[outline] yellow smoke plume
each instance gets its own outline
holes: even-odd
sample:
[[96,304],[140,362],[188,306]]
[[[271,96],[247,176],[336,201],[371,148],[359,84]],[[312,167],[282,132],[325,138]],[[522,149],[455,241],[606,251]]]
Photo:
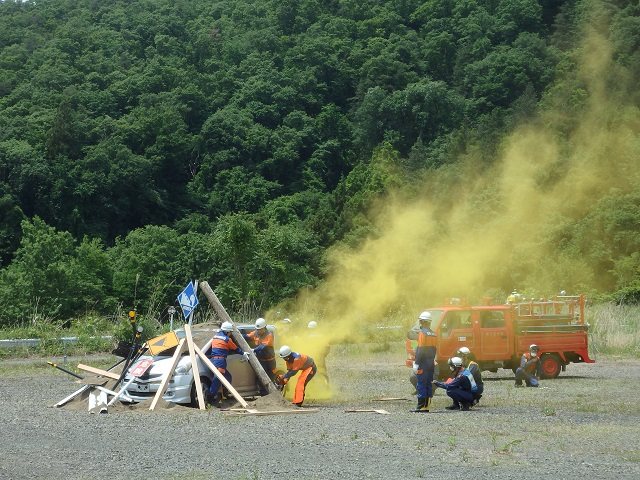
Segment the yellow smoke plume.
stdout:
[[[439,305],[446,296],[476,299],[491,292],[527,287],[531,295],[547,296],[565,288],[597,288],[598,274],[587,263],[563,253],[554,236],[558,228],[580,220],[598,200],[615,188],[625,192],[638,191],[640,166],[640,113],[636,107],[624,104],[628,74],[612,62],[610,45],[601,28],[589,27],[579,63],[568,79],[561,79],[544,100],[545,108],[526,124],[516,129],[505,141],[499,158],[488,167],[470,155],[456,163],[427,173],[421,181],[420,196],[401,189],[376,202],[369,216],[379,233],[364,241],[358,249],[336,248],[329,253],[330,272],[320,287],[300,292],[297,297],[275,308],[294,321],[291,341],[312,354],[321,350],[320,343],[357,336],[364,326],[382,324],[388,317],[405,318],[408,327],[424,308]],[[318,321],[324,336],[322,342],[303,340],[303,332],[309,320]],[[569,108],[570,102],[583,102],[580,108]],[[576,118],[566,112],[581,112]]]

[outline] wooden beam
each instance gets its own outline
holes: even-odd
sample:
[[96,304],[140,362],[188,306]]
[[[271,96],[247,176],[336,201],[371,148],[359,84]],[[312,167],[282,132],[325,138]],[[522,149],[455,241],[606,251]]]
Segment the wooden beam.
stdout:
[[[207,281],[201,281],[199,286],[218,315],[224,321],[234,323],[224,307],[219,300],[209,285]],[[249,355],[249,363],[255,372],[258,379],[265,389],[270,393],[278,392],[279,391],[273,382],[269,378],[255,355]],[[249,352],[252,350],[242,335],[234,324],[232,336],[235,343],[245,352]]]
[[188,323],[184,325],[189,354],[191,359],[193,378],[196,389],[198,402],[200,410],[206,410],[206,402],[202,390],[202,385],[200,381],[199,367],[198,366],[197,359],[195,351],[197,348],[194,343],[191,332],[191,327]]
[[375,413],[387,415],[391,413],[383,409],[354,409],[352,410],[344,410],[345,413],[369,412],[375,412]]
[[149,409],[150,411],[154,410],[158,402],[162,397],[172,377],[175,370],[176,366],[179,361],[185,346],[186,338],[180,340],[172,358],[172,362],[168,371],[163,378]]
[[193,347],[196,353],[201,359],[204,364],[209,368],[229,391],[234,397],[243,407],[247,408],[248,404],[236,390],[228,381],[219,371],[200,349],[194,345]]
[[78,368],[79,369],[102,376],[110,378],[115,380],[119,380],[120,379],[120,375],[104,370],[85,365],[79,363]]
[[297,414],[316,413],[320,410],[316,409],[307,409],[299,408],[294,410],[261,411],[253,411],[249,410],[245,412],[225,412],[224,416],[263,416],[268,415],[291,414]]

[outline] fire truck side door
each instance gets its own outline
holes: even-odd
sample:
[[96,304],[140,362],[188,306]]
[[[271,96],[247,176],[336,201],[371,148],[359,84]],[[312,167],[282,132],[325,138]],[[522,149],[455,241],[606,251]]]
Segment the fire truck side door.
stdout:
[[479,360],[501,360],[510,358],[511,354],[512,336],[504,310],[478,310],[478,319],[475,326],[477,327],[479,348],[476,348],[476,355]]

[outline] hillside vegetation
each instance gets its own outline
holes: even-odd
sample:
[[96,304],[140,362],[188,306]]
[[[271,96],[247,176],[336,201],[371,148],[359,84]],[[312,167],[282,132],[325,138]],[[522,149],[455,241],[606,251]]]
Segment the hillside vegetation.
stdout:
[[[553,149],[530,144],[531,157],[517,169],[538,192],[550,192],[576,172],[590,170],[599,183],[583,183],[592,196],[568,195],[575,201],[545,205],[545,223],[535,223],[526,243],[509,244],[502,263],[468,279],[478,293],[504,294],[516,286],[537,292],[570,291],[590,294],[593,298],[634,303],[640,299],[640,186],[639,173],[640,7],[629,1],[473,0],[152,0],[0,1],[0,327],[52,319],[65,320],[91,314],[110,316],[132,307],[157,319],[190,279],[206,279],[228,309],[248,319],[296,296],[302,289],[322,286],[335,270],[334,251],[355,252],[372,239],[383,238],[388,219],[379,207],[392,199],[428,198],[435,207],[436,235],[452,229],[444,220],[452,204],[471,190],[472,213],[463,223],[477,227],[504,215],[528,229],[528,197],[495,196],[496,184],[469,184],[468,179],[490,175],[509,155],[512,135],[523,136],[521,128],[543,129],[555,143]],[[381,311],[398,311],[400,299],[381,305]],[[577,140],[601,138],[596,146]]]

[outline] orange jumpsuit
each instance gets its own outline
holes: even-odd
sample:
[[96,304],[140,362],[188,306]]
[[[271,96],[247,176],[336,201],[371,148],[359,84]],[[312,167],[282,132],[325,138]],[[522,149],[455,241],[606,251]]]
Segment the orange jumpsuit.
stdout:
[[292,377],[296,375],[299,371],[301,372],[296,384],[293,400],[294,404],[301,406],[304,400],[306,384],[311,380],[316,373],[317,369],[313,359],[310,357],[304,354],[293,352],[285,361],[287,370],[283,377],[285,384]]

